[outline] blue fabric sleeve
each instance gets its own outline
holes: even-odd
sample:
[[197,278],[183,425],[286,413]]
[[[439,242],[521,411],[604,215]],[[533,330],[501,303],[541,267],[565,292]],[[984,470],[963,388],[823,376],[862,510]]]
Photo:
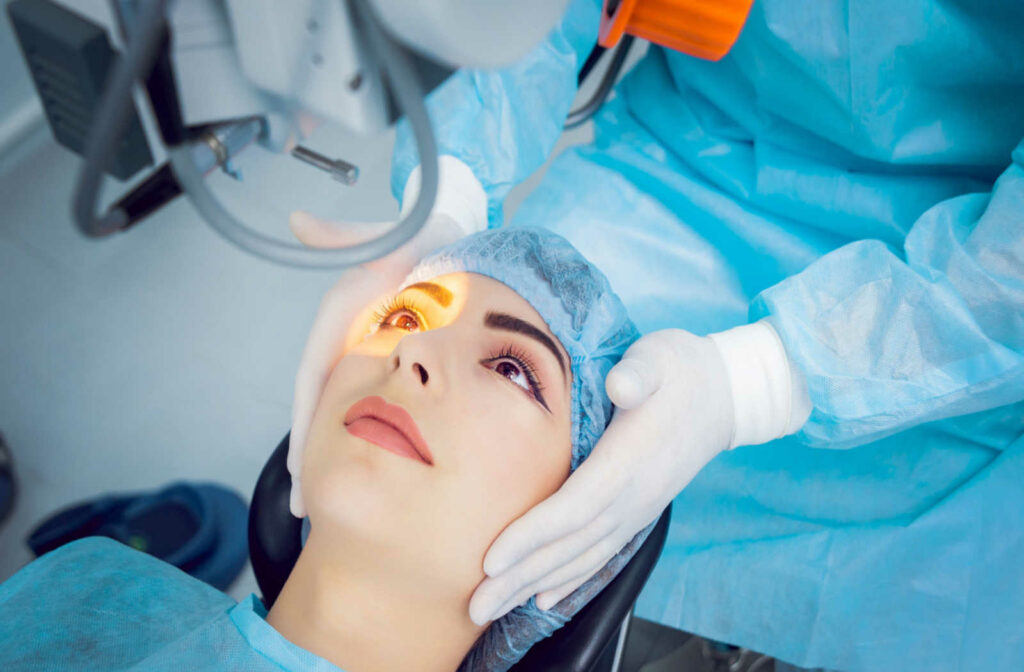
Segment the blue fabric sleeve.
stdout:
[[857,241],[831,252],[797,274],[761,293],[751,305],[751,318],[770,316],[791,357],[805,373],[814,410],[800,435],[808,444],[839,448],[862,444],[928,421],[981,411],[1024,400],[1024,141],[1012,153],[1012,163],[988,193],[968,194],[938,203],[917,220],[905,240],[902,254],[879,241]]
[[[437,139],[439,154],[453,155],[468,165],[484,187],[488,197],[488,219],[491,227],[503,224],[502,201],[511,189],[544,163],[557,142],[577,89],[577,71],[596,42],[601,4],[598,0],[572,0],[562,21],[541,44],[512,66],[494,70],[459,70],[428,96],[428,110]],[[400,202],[410,173],[420,162],[408,123],[403,120],[398,123],[391,178],[392,191]]]

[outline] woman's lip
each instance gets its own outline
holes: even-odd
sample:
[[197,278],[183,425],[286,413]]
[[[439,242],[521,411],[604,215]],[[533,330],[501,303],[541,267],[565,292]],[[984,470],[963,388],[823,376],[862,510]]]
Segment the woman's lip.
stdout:
[[[381,396],[370,396],[359,401],[349,408],[344,417],[344,424],[347,428],[357,421],[366,418],[370,418],[386,425],[398,432],[415,450],[420,460],[429,465],[433,465],[432,455],[415,422],[405,409],[398,405],[388,403]],[[378,443],[379,438],[362,436],[371,442]],[[391,449],[391,445],[381,445],[386,448]]]

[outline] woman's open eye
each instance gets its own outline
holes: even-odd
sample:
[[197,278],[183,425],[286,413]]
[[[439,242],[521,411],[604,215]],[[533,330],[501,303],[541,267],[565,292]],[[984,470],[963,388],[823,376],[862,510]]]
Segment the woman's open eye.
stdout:
[[507,378],[515,384],[521,387],[528,392],[532,392],[532,387],[526,374],[522,369],[514,360],[503,359],[493,363],[493,369],[500,375]]
[[526,354],[509,348],[502,351],[489,358],[482,360],[482,364],[521,389],[530,397],[534,399],[550,412],[542,394],[543,387],[540,385],[533,366]]
[[403,299],[395,298],[389,300],[374,312],[374,321],[378,329],[388,329],[395,328],[411,333],[419,332],[426,328],[425,322],[417,309],[410,303]]
[[410,333],[419,331],[421,327],[419,319],[415,314],[408,310],[403,309],[392,313],[385,317],[380,326],[399,328]]

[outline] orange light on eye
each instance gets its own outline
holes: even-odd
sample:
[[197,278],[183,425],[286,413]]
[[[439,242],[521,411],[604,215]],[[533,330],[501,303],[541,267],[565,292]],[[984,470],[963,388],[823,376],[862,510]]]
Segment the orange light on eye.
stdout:
[[[337,287],[331,292],[344,299],[354,295],[364,294],[368,301],[351,322],[344,336],[339,339],[334,362],[358,348],[359,355],[388,356],[394,347],[394,338],[376,339],[372,338],[378,331],[377,326],[383,317],[394,308],[396,313],[407,312],[390,318],[393,337],[405,337],[400,332],[414,333],[442,327],[456,321],[468,298],[468,273],[457,272],[430,279],[429,282],[443,286],[446,300],[443,304],[417,290],[415,284],[396,295],[389,291],[371,298],[360,286],[345,287],[342,293]],[[352,303],[335,300],[341,310]],[[325,302],[330,300],[330,293]]]
[[412,315],[405,314],[397,317],[394,327],[410,332],[417,331],[420,327],[420,322]]
[[728,52],[736,41],[747,19],[753,0],[604,0],[599,31],[599,44],[604,47],[614,47],[625,32],[651,42],[707,60],[718,61]]

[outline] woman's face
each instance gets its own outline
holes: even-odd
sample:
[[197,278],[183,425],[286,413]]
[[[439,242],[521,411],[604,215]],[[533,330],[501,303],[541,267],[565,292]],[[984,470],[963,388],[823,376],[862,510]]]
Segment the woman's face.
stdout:
[[443,591],[470,591],[483,579],[482,560],[490,544],[507,525],[558,489],[568,476],[571,457],[570,364],[565,351],[530,304],[504,284],[478,274],[454,273],[413,285],[358,320],[344,354],[330,375],[312,424],[302,471],[303,496],[316,534],[332,530],[342,544],[362,544],[380,566],[417,582],[427,582]]

